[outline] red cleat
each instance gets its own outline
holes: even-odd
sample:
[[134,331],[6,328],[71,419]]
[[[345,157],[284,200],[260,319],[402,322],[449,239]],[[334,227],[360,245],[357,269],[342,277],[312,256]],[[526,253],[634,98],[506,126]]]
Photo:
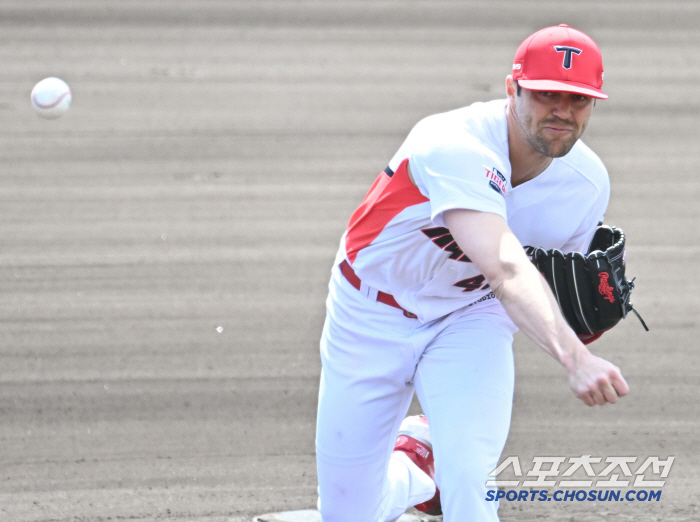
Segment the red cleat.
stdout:
[[[427,420],[424,415],[406,417],[400,427],[398,438],[394,447],[394,451],[401,451],[434,481],[435,474],[434,465],[434,461],[431,438]],[[439,490],[436,485],[436,495],[431,499],[415,506],[416,509],[429,515],[441,515],[442,513]]]

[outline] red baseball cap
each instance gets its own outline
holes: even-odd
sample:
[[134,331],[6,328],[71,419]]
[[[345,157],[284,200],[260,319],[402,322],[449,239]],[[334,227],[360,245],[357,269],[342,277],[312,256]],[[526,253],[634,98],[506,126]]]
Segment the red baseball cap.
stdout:
[[601,53],[595,42],[585,34],[562,23],[562,25],[545,28],[531,35],[519,46],[514,59],[512,76],[524,89],[544,91],[570,92],[602,99],[609,98],[601,89],[604,75]]

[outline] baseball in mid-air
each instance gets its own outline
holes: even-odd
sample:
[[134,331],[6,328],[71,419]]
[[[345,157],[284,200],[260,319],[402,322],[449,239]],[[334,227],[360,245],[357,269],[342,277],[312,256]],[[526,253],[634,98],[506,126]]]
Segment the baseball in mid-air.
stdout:
[[50,77],[42,80],[35,85],[31,93],[31,102],[32,106],[39,116],[46,119],[54,119],[59,117],[68,110],[72,100],[71,92],[69,87],[63,80],[54,77]]

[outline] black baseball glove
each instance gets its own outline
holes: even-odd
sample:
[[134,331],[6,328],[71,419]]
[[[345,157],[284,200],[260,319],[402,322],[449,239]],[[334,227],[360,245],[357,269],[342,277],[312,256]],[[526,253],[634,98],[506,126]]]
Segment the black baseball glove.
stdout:
[[559,304],[563,316],[582,341],[587,344],[597,339],[606,331],[612,328],[632,310],[648,332],[647,326],[633,307],[630,301],[631,292],[634,288],[634,280],[627,280],[625,276],[625,236],[623,231],[619,228],[602,225],[595,232],[586,255],[579,252],[565,254],[556,249],[546,251],[538,247],[533,254],[533,262],[548,282]]

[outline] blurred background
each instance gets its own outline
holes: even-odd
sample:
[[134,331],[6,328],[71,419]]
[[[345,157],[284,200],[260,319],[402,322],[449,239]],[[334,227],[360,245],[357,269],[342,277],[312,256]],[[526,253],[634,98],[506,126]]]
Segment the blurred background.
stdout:
[[[504,95],[504,80],[519,42],[541,27],[566,23],[593,36],[604,52],[606,101],[598,103],[584,139],[606,163],[612,179],[612,198],[606,220],[628,233],[628,274],[637,278],[633,301],[652,330],[647,334],[632,316],[591,347],[621,367],[633,391],[615,407],[588,409],[573,397],[562,369],[521,335],[516,342],[516,393],[512,429],[504,456],[518,455],[526,471],[534,456],[640,456],[677,457],[658,503],[501,503],[502,521],[696,520],[700,502],[698,376],[698,206],[700,38],[700,3],[693,1],[488,1],[0,0],[0,276],[4,297],[0,303],[0,519],[11,521],[183,520],[243,522],[262,512],[315,507],[314,428],[319,371],[318,341],[323,323],[327,280],[340,237],[354,208],[412,127],[421,117]],[[48,76],[59,76],[72,87],[73,107],[57,121],[40,120],[28,102],[33,84]]]

